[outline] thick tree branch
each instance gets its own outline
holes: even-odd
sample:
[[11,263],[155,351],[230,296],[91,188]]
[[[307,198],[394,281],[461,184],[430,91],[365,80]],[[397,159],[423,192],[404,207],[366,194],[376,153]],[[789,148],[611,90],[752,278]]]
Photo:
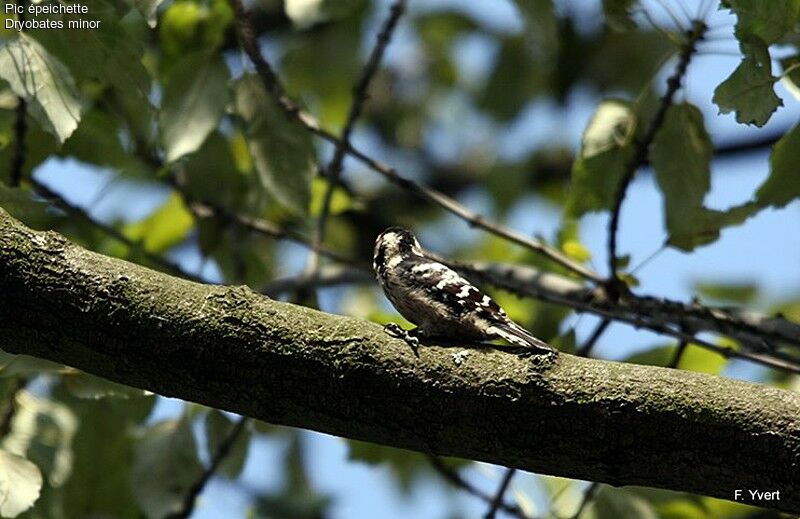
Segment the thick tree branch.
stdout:
[[758,504],[796,513],[800,511],[800,395],[785,390],[691,372],[579,358],[572,356],[522,358],[505,352],[473,350],[454,361],[452,348],[425,346],[417,359],[404,342],[387,336],[378,325],[270,300],[244,287],[205,286],[82,249],[57,234],[31,231],[0,209],[0,347],[13,353],[25,353],[70,365],[111,380],[272,422],[437,454],[474,459],[542,473],[622,485],[631,484],[661,487],[733,499],[735,489],[779,490],[782,500]]

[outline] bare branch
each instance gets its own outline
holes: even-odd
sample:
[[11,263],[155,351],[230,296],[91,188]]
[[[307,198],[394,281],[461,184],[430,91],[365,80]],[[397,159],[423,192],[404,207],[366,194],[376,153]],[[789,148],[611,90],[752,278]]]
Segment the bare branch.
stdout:
[[567,306],[578,312],[588,312],[606,318],[623,322],[693,343],[718,353],[728,358],[733,357],[747,359],[760,364],[792,373],[800,373],[800,362],[789,359],[778,358],[774,355],[745,351],[740,351],[728,346],[721,346],[702,339],[680,329],[712,331],[737,338],[751,335],[753,330],[746,331],[737,329],[749,326],[734,319],[716,319],[711,316],[723,314],[722,310],[705,308],[700,305],[689,305],[629,294],[617,301],[610,300],[597,291],[585,288],[578,284],[552,274],[545,274],[533,268],[523,266],[477,263],[472,265],[450,264],[476,280],[486,282],[520,295],[531,296],[547,302]]
[[27,125],[26,121],[27,111],[27,103],[23,97],[18,97],[13,130],[14,130],[14,149],[10,167],[9,186],[16,187],[20,185],[22,179],[26,155],[26,141]]
[[490,507],[484,516],[485,519],[494,519],[498,510],[503,502],[504,495],[512,479],[516,472],[516,469],[512,468],[508,468],[505,473],[496,493],[491,502]]
[[[456,471],[447,466],[438,456],[428,455],[428,459],[432,467],[447,481],[452,485],[489,504],[493,502],[493,496],[476,487],[467,481]],[[501,500],[498,505],[499,509],[519,519],[530,519],[518,505],[514,504],[509,504]]]
[[220,465],[229,455],[235,442],[239,439],[248,421],[245,416],[239,417],[223,440],[221,441],[216,450],[212,455],[211,461],[198,479],[189,489],[183,501],[179,510],[169,515],[169,519],[186,519],[190,517],[194,510],[197,498],[201,494],[208,482],[218,469]]
[[312,116],[300,109],[298,105],[287,96],[275,73],[260,51],[248,19],[248,15],[240,0],[229,0],[235,12],[237,28],[243,49],[253,63],[266,88],[272,94],[288,116],[294,119],[315,135],[337,146],[341,146],[352,156],[391,182],[425,200],[437,205],[467,222],[470,226],[477,227],[538,253],[576,274],[586,279],[598,282],[602,281],[602,277],[590,269],[574,261],[559,251],[539,241],[516,232],[471,211],[449,196],[401,176],[395,169],[385,165],[349,144],[341,142],[336,136],[320,128]]
[[800,394],[782,389],[681,370],[586,359],[570,355],[524,358],[498,350],[472,349],[455,364],[452,348],[427,343],[415,357],[404,341],[387,336],[379,325],[268,299],[246,288],[198,284],[85,250],[53,232],[32,232],[0,209],[0,348],[12,353],[24,353],[59,362],[114,381],[272,422],[434,454],[478,460],[528,471],[620,485],[632,484],[661,487],[731,499],[735,488],[780,488],[781,500],[758,504],[800,513],[800,420]]
[[327,221],[329,216],[332,197],[340,179],[346,148],[350,143],[350,138],[368,95],[368,88],[377,71],[393,32],[405,8],[405,0],[396,0],[390,8],[390,12],[377,36],[377,40],[359,80],[354,89],[353,100],[340,139],[335,148],[334,154],[328,166],[325,176],[328,182],[324,195],[322,209],[317,221],[317,227],[313,242],[314,250],[309,258],[306,270],[308,277],[315,277],[319,262],[317,250],[324,242]]
[[656,113],[641,141],[636,144],[633,155],[627,164],[625,171],[617,189],[608,229],[608,245],[609,279],[612,283],[608,285],[612,298],[618,296],[624,284],[618,277],[616,268],[617,254],[617,234],[622,204],[625,198],[627,189],[637,170],[647,161],[649,149],[658,131],[662,125],[667,111],[672,104],[674,96],[681,84],[691,58],[695,51],[697,42],[701,40],[708,27],[701,21],[695,21],[686,41],[679,55],[679,59],[674,72],[667,81],[667,89],[661,99]]

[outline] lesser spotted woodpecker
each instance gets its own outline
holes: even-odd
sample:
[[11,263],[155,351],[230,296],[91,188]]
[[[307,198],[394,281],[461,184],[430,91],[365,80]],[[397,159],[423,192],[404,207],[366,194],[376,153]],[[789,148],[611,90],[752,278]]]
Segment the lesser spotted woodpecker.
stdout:
[[[380,285],[387,297],[400,314],[418,327],[414,332],[425,337],[444,337],[457,340],[478,341],[490,339],[502,339],[514,345],[530,349],[535,353],[554,353],[554,349],[511,320],[498,304],[449,267],[435,260],[424,250],[411,232],[400,227],[391,227],[384,231],[376,240],[373,265]],[[395,325],[392,330],[400,329]]]

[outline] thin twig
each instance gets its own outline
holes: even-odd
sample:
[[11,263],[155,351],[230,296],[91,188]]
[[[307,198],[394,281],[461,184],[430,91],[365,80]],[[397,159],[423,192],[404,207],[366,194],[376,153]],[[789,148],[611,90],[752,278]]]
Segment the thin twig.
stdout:
[[588,357],[596,343],[611,323],[611,319],[604,317],[596,327],[590,336],[582,346],[576,350],[576,355],[586,357]]
[[626,165],[625,170],[617,188],[608,229],[608,250],[609,288],[612,296],[618,295],[623,282],[619,279],[616,268],[617,254],[617,238],[621,208],[628,188],[637,170],[647,161],[649,150],[656,134],[663,124],[667,112],[687,70],[690,60],[696,49],[697,42],[701,40],[707,27],[702,21],[695,21],[687,40],[680,53],[678,62],[674,71],[667,81],[667,90],[661,98],[656,112],[642,140],[635,146],[633,155]]
[[682,357],[686,350],[688,345],[688,341],[680,341],[674,354],[672,358],[668,364],[667,367],[673,368],[677,368],[678,364],[679,364]]
[[324,242],[327,223],[330,212],[332,198],[340,179],[346,148],[350,143],[350,139],[356,122],[360,116],[368,96],[368,90],[371,82],[378,70],[379,66],[399,19],[404,12],[406,0],[395,0],[391,7],[390,12],[377,36],[376,41],[360,78],[354,89],[353,98],[345,124],[331,160],[326,171],[327,184],[313,242],[314,248],[309,258],[306,270],[308,277],[313,277],[317,274],[319,263],[319,256],[317,251]]
[[587,267],[576,262],[560,252],[539,241],[516,232],[473,212],[445,194],[427,187],[401,176],[396,170],[374,159],[350,144],[342,143],[336,136],[321,128],[311,115],[301,110],[299,106],[287,96],[275,73],[260,51],[248,19],[248,14],[240,0],[229,0],[235,13],[237,29],[243,49],[253,63],[266,88],[273,96],[288,116],[295,119],[310,132],[328,142],[344,148],[346,152],[391,182],[423,199],[435,204],[465,221],[471,226],[480,228],[540,254],[583,278],[599,283],[604,280],[600,275]]
[[196,482],[191,486],[184,499],[179,510],[169,515],[169,519],[185,519],[189,517],[194,510],[197,498],[204,489],[210,479],[218,469],[220,465],[230,453],[234,444],[242,433],[247,422],[247,417],[240,416],[223,440],[222,440],[213,454],[209,465],[203,472]]
[[[488,504],[492,503],[494,498],[489,494],[471,484],[458,474],[458,472],[452,469],[442,462],[439,457],[432,455],[428,455],[427,457],[432,467],[447,481],[452,485],[461,489]],[[498,509],[520,519],[531,519],[527,515],[518,505],[506,503],[502,500],[498,506]]]
[[15,111],[14,134],[15,143],[11,161],[9,183],[10,187],[16,187],[20,185],[22,179],[27,149],[26,144],[27,124],[26,120],[27,112],[27,103],[23,97],[17,97],[17,106]]
[[503,503],[504,495],[516,471],[514,468],[508,468],[501,482],[495,495],[490,504],[490,507],[484,516],[485,519],[494,519],[501,504]]
[[176,264],[160,256],[149,251],[140,243],[131,239],[114,227],[96,219],[84,209],[68,201],[64,197],[35,178],[29,178],[30,184],[38,195],[50,201],[67,213],[86,221],[99,230],[141,254],[151,262],[172,274],[187,279],[202,283],[206,283],[205,279],[186,271]]
[[592,482],[587,488],[584,493],[583,498],[580,503],[576,511],[570,519],[579,519],[579,518],[589,504],[592,502],[596,495],[599,488],[600,484],[596,482]]

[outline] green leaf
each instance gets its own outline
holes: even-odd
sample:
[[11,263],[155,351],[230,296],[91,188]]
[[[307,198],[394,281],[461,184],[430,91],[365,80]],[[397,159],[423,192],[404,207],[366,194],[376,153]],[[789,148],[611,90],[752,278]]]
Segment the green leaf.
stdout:
[[81,123],[77,129],[64,144],[59,153],[60,156],[70,156],[87,163],[112,168],[130,176],[142,178],[147,177],[151,174],[152,168],[145,163],[141,159],[124,148],[120,139],[120,121],[106,112],[98,109],[94,109],[83,115]]
[[164,96],[159,117],[162,144],[166,153],[166,161],[172,162],[185,155],[196,151],[219,122],[228,102],[228,86],[229,72],[220,54],[201,52],[185,56],[171,70],[164,89]]
[[655,137],[651,157],[657,181],[664,198],[665,219],[667,230],[671,236],[692,236],[698,233],[698,228],[703,222],[694,215],[702,211],[704,198],[710,187],[710,164],[713,152],[713,145],[705,129],[702,113],[693,105],[684,103],[670,107],[665,117],[663,125]]
[[0,76],[7,81],[15,94],[26,99],[29,104],[29,112],[43,128],[55,136],[63,143],[77,127],[80,120],[82,107],[79,92],[69,71],[63,63],[51,54],[38,42],[24,33],[20,33],[18,38],[10,40],[0,48]]
[[721,114],[726,114],[732,112],[736,112],[736,121],[740,123],[762,126],[768,121],[771,115],[778,107],[783,105],[782,100],[774,93],[774,83],[778,79],[772,76],[771,59],[767,48],[763,41],[753,38],[739,45],[745,57],[731,75],[714,90],[713,102],[718,105]]
[[719,283],[697,283],[693,289],[702,296],[711,299],[731,302],[745,304],[752,302],[759,294],[759,286],[753,283],[729,283],[725,284]]
[[273,98],[266,93],[258,77],[248,73],[237,82],[235,89],[236,109],[245,122],[245,133],[254,164],[263,188],[285,207],[298,215],[307,215],[310,198],[310,184],[315,171],[316,155],[310,134],[298,123],[289,119]]
[[797,125],[788,132],[774,145],[770,159],[771,172],[768,178],[759,188],[755,197],[760,205],[771,205],[775,207],[782,207],[800,196],[800,179],[797,168],[800,163],[800,125]]
[[0,449],[0,517],[13,518],[31,507],[39,497],[43,481],[41,473],[36,465],[24,458]]
[[53,396],[68,406],[78,417],[78,429],[72,441],[74,463],[71,475],[62,487],[60,495],[64,517],[113,517],[117,519],[140,519],[142,515],[133,498],[130,476],[130,468],[134,461],[134,428],[146,420],[155,404],[155,396],[128,398],[83,398],[74,396],[74,387],[67,387],[67,381],[75,377],[62,377],[62,383],[53,388]]
[[[30,31],[34,38],[65,64],[77,80],[109,82],[120,92],[134,99],[142,106],[150,107],[148,96],[150,89],[150,76],[142,61],[143,49],[141,43],[128,32],[119,20],[119,16],[112,5],[103,0],[92,0],[90,11],[92,19],[100,22],[99,28],[88,30],[53,30],[45,29]],[[66,28],[70,21],[79,20],[87,16],[79,14],[49,15],[50,20],[61,20]]]
[[520,36],[512,36],[502,40],[499,54],[486,84],[477,101],[478,105],[499,121],[508,121],[515,117],[526,104],[534,99],[536,95],[542,93],[546,80],[546,76],[543,70],[543,63],[539,62],[528,50],[528,46],[524,38]]
[[713,150],[712,144],[704,126],[702,115],[692,104],[684,103],[670,108],[666,115],[664,123],[655,138],[651,158],[657,181],[664,197],[665,219],[669,235],[668,244],[684,250],[691,250],[700,245],[711,243],[719,237],[720,228],[739,224],[759,210],[758,204],[750,202],[721,211],[704,208],[703,200],[710,187],[710,163]]
[[72,443],[78,424],[75,413],[69,408],[61,403],[34,396],[24,390],[17,393],[17,411],[14,417],[11,433],[5,438],[3,446],[8,451],[27,458],[37,465],[52,486],[60,486],[68,479],[73,470],[74,462]]
[[157,21],[157,11],[159,6],[164,0],[132,0],[135,6],[147,21],[149,26],[152,28],[156,27]]
[[714,375],[719,375],[727,362],[726,358],[719,354],[704,348],[691,344],[689,344],[684,351],[677,366],[680,369],[691,371],[706,373]]
[[147,429],[141,439],[137,442],[131,476],[134,497],[139,505],[149,517],[160,518],[175,512],[179,509],[189,489],[203,472],[203,467],[198,459],[195,439],[189,421],[185,419],[163,421]]
[[734,35],[741,41],[754,36],[759,38],[768,44],[775,43],[786,33],[794,29],[800,12],[800,0],[723,0],[722,6],[729,9],[736,14],[738,18]]
[[692,225],[691,232],[684,234],[675,233],[670,235],[667,242],[669,245],[689,252],[698,246],[708,244],[717,240],[721,229],[729,226],[738,225],[757,212],[760,208],[755,202],[748,202],[741,205],[733,207],[725,211],[720,211],[704,208],[694,214],[691,218],[695,220]]
[[[311,189],[310,214],[313,218],[319,216],[322,211],[325,194],[328,188],[329,183],[325,178],[317,177],[312,180]],[[354,205],[354,201],[348,192],[342,186],[338,185],[334,187],[329,209],[329,215],[338,215],[351,209]]]
[[[227,455],[219,465],[219,472],[232,479],[236,478],[241,473],[247,457],[250,440],[250,430],[245,426],[230,448]],[[208,455],[211,459],[219,449],[220,445],[228,436],[234,425],[222,412],[213,409],[208,412],[205,422]]]
[[631,16],[631,9],[639,2],[636,0],[602,0],[603,10],[607,25],[614,31],[623,32],[636,29],[637,25]]
[[579,216],[587,212],[608,209],[612,207],[617,189],[631,155],[631,141],[636,129],[637,119],[629,102],[617,100],[608,100],[601,103],[592,117],[583,135],[581,149],[572,169],[572,187],[566,210],[567,214],[574,217]]
[[173,192],[160,207],[150,215],[142,220],[125,226],[123,232],[132,240],[141,241],[146,249],[152,252],[162,252],[184,240],[194,225],[194,220],[192,215],[185,205],[180,195]]

